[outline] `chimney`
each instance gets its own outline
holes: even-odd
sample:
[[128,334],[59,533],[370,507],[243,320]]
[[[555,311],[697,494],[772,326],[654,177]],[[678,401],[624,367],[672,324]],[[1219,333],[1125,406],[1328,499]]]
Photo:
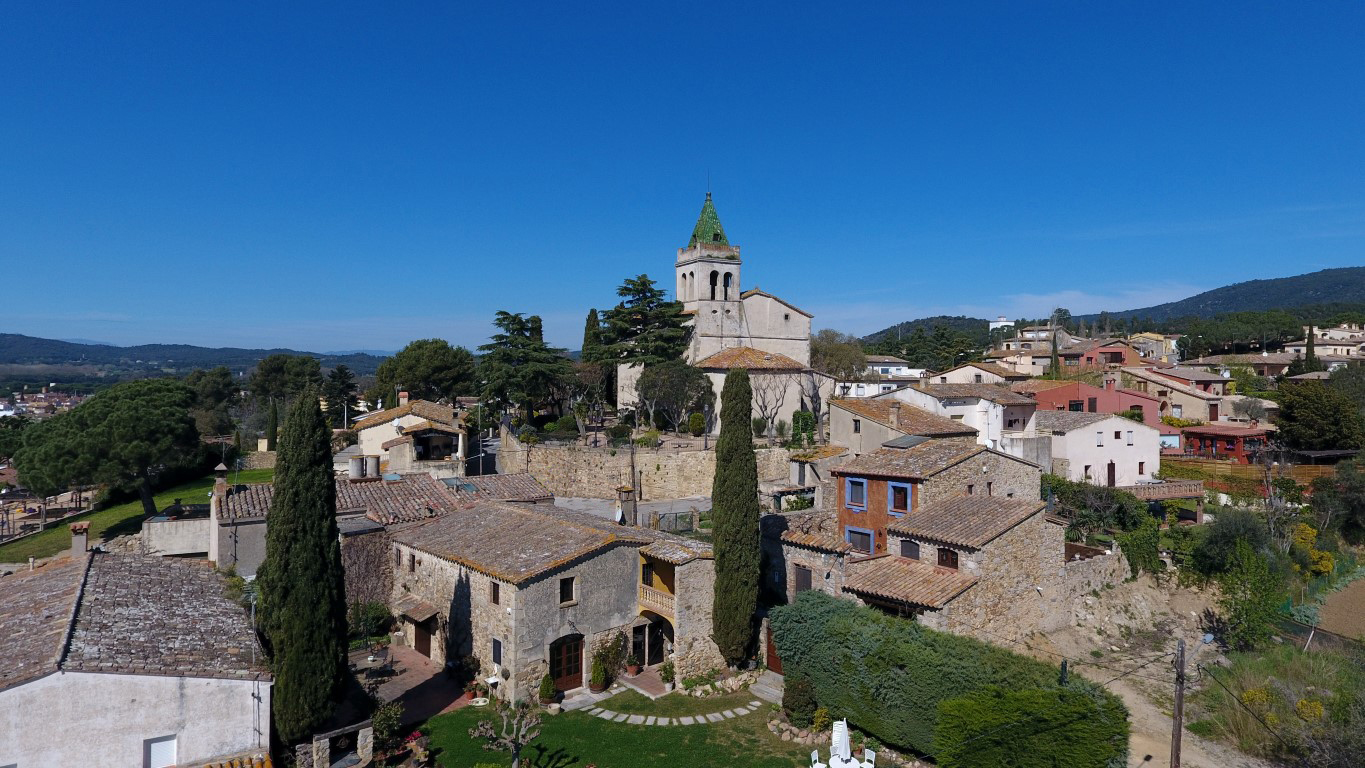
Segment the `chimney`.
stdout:
[[899,430],[901,403],[899,400],[893,400],[890,406],[890,420],[892,428]]
[[361,456],[353,456],[349,459],[348,468],[348,478],[353,481],[361,479],[365,477],[365,457]]
[[1104,390],[1115,391],[1118,387],[1118,374],[1113,372],[1106,372],[1103,377]]
[[380,477],[380,461],[381,457],[378,455],[368,455],[364,457],[365,465],[363,476],[376,478]]
[[69,524],[71,535],[71,554],[75,557],[83,556],[88,548],[88,542],[90,522],[88,520]]
[[621,517],[620,524],[634,526],[638,525],[637,509],[634,489],[626,484],[616,488]]
[[400,391],[398,394],[398,404],[400,407],[408,404],[409,400],[409,393],[406,391]]

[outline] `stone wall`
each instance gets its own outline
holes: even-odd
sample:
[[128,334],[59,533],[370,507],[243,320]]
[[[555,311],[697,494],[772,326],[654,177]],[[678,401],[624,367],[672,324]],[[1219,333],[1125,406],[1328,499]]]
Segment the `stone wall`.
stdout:
[[675,596],[674,657],[677,679],[701,675],[712,669],[724,669],[725,661],[712,638],[715,574],[714,559],[697,559],[675,568]]
[[794,545],[789,543],[783,543],[781,547],[784,563],[785,582],[784,587],[788,603],[795,599],[795,570],[799,565],[812,571],[811,588],[822,592],[833,597],[841,597],[847,599],[856,599],[843,591],[844,581],[844,557],[837,554]]
[[345,579],[345,593],[347,604],[379,602],[387,603],[393,591],[393,546],[388,532],[383,530],[341,537],[340,547]]
[[243,469],[273,469],[276,464],[276,451],[256,451],[243,454],[241,458]]
[[[575,445],[526,445],[503,429],[497,461],[498,473],[515,473],[528,472],[556,496],[607,499],[616,499],[615,489],[630,480],[630,448],[587,447]],[[715,451],[673,451],[637,448],[635,456],[636,469],[639,474],[641,500],[666,500],[711,494],[715,469]],[[759,480],[783,480],[788,477],[789,450],[780,448],[756,450]]]
[[[962,495],[968,492],[968,486],[974,486],[971,492],[983,495],[989,491],[991,495],[1028,499],[1039,499],[1042,470],[1036,466],[1013,457],[991,452],[985,452],[966,460],[935,475],[924,482],[921,491],[921,504],[926,504],[946,498]],[[1060,543],[1056,552],[1062,552]]]

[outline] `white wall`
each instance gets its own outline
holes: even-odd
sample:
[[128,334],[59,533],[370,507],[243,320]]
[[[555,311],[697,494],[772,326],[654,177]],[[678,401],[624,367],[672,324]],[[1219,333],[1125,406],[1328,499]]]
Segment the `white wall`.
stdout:
[[[173,735],[177,737],[176,758],[179,764],[201,762],[270,745],[270,683],[238,680],[60,672],[0,693],[0,765],[18,764],[22,768],[70,766],[115,766],[135,768],[143,765],[144,740]],[[259,687],[260,706],[252,697]],[[258,721],[262,733],[254,733]]]
[[407,414],[391,421],[361,430],[358,434],[358,444],[362,454],[384,456],[387,452],[382,448],[382,444],[402,435],[394,425],[405,427],[426,421],[423,417]]
[[[1079,482],[1085,481],[1085,465],[1091,465],[1090,482],[1099,485],[1107,485],[1107,466],[1112,460],[1116,470],[1116,485],[1130,485],[1149,480],[1160,468],[1160,434],[1158,430],[1125,418],[1115,416],[1071,431],[1064,435],[1053,435],[1052,440],[1052,456],[1055,470],[1065,467],[1065,475],[1068,479]],[[1097,445],[1097,433],[1102,433],[1103,446]],[[1128,445],[1128,432],[1132,433],[1132,445]],[[1121,435],[1117,440],[1113,435],[1116,431]],[[1143,465],[1139,473],[1139,463]]]

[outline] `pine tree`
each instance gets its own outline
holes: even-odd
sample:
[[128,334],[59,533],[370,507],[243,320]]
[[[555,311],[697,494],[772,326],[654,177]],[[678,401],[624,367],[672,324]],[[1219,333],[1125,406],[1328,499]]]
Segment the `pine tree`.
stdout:
[[742,368],[727,373],[722,395],[721,428],[716,447],[716,469],[712,495],[713,541],[716,573],[713,610],[713,637],[723,657],[734,667],[745,660],[753,635],[753,618],[757,603],[760,572],[760,533],[756,459],[751,438],[752,394],[748,372]]
[[278,413],[276,401],[273,397],[270,402],[267,419],[266,432],[266,451],[275,451],[276,447],[278,430]]
[[266,543],[266,557],[258,573],[261,630],[271,653],[275,683],[272,696],[273,717],[281,740],[292,744],[307,737],[331,716],[335,702],[344,689],[346,670],[346,629],[343,567],[340,554],[329,429],[314,393],[304,392],[289,413],[280,440]]
[[602,335],[603,350],[614,360],[651,365],[682,357],[687,347],[690,331],[684,324],[686,320],[681,302],[666,300],[665,294],[646,274],[627,279],[616,291],[623,301],[603,313],[604,325]]
[[588,313],[586,318],[584,336],[581,349],[580,358],[583,362],[596,362],[602,357],[602,349],[601,336],[602,332],[600,320],[596,308],[591,308]]

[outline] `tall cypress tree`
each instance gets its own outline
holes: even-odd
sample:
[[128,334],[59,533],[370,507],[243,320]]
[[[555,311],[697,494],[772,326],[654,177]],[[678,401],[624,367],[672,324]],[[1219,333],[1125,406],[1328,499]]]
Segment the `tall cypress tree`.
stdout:
[[581,349],[580,359],[584,362],[597,362],[602,355],[601,346],[601,325],[596,308],[590,308],[586,318],[584,336]]
[[329,429],[314,392],[304,392],[290,411],[279,441],[273,495],[268,521],[265,559],[258,573],[261,630],[271,651],[275,683],[271,703],[278,734],[288,744],[308,737],[329,718],[344,688],[346,671],[346,629],[343,567],[341,562]]
[[278,413],[276,400],[271,398],[267,416],[266,435],[266,451],[275,451],[277,446],[278,422]]
[[752,394],[748,370],[736,369],[727,374],[722,394],[721,428],[716,447],[716,468],[712,493],[713,545],[716,572],[713,607],[713,638],[726,662],[734,667],[745,660],[753,635],[753,618],[757,604],[760,573],[760,534],[757,471],[751,431]]

